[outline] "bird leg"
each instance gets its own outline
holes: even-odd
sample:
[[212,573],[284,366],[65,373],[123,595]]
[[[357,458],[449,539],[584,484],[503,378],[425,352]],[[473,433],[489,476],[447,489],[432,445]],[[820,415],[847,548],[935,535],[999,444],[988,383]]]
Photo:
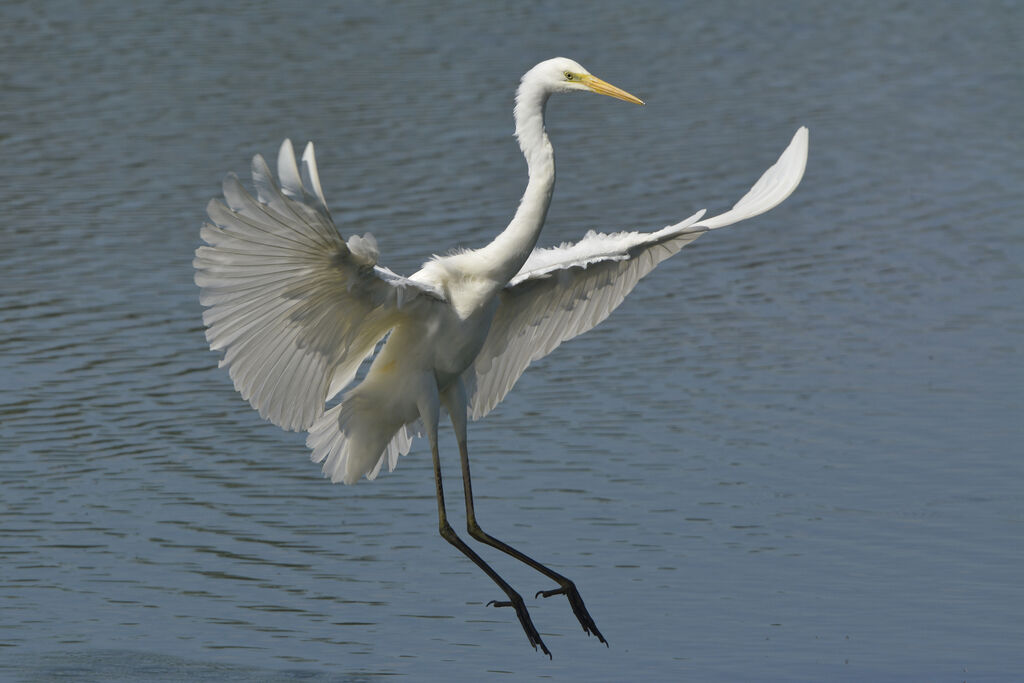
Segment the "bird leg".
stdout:
[[508,596],[508,601],[492,601],[489,605],[514,607],[518,618],[530,643],[536,651],[538,645],[550,659],[552,655],[544,643],[534,625],[521,596],[461,539],[456,534],[447,521],[438,449],[436,439],[431,439],[432,454],[435,477],[439,519],[439,531],[441,536],[464,554],[486,573]]
[[[573,581],[531,558],[518,550],[483,531],[476,520],[473,501],[467,445],[464,436],[458,435],[458,443],[462,468],[468,532],[475,539],[493,547],[515,558],[555,581],[559,584],[559,588],[538,592],[534,597],[549,597],[560,594],[566,595],[574,614],[587,634],[594,635],[608,647],[608,644],[590,615]],[[499,606],[507,603],[494,603]],[[437,484],[440,488],[440,479]]]

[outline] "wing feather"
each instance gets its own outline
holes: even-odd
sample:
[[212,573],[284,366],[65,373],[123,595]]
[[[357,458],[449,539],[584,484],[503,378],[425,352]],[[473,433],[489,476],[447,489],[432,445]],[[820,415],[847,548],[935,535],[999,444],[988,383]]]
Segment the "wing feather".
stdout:
[[252,163],[254,198],[232,174],[223,183],[224,201],[212,200],[208,206],[209,222],[200,231],[205,244],[197,249],[194,262],[210,349],[225,351],[220,365],[227,366],[236,388],[265,418],[286,429],[308,429],[323,412],[325,401],[351,381],[361,363],[401,317],[412,313],[417,302],[443,299],[441,292],[425,284],[406,279],[376,265],[378,252],[372,235],[343,240],[334,225],[322,193],[312,145],[306,147],[300,172],[290,140],[281,145],[277,166],[281,187],[276,183],[264,159],[257,154]]
[[[616,235],[589,234],[579,243],[554,249],[573,253],[570,260],[557,267],[552,263],[545,263],[536,274],[519,274],[503,292],[487,339],[475,363],[463,376],[469,398],[469,411],[472,419],[479,419],[492,410],[511,389],[530,363],[547,355],[565,341],[591,329],[605,319],[625,298],[638,282],[658,264],[698,237],[704,229],[653,242],[642,240],[641,233],[620,233]],[[679,231],[691,226],[703,215],[702,211],[679,225]],[[618,241],[617,251],[610,252],[610,237]]]
[[729,211],[703,221],[703,211],[681,222],[652,233],[624,232],[613,234],[588,233],[580,242],[549,249],[537,249],[500,295],[500,301],[486,341],[474,364],[463,375],[472,419],[479,419],[492,410],[511,389],[530,363],[547,355],[562,343],[594,327],[610,315],[646,274],[705,232],[741,221],[769,210],[780,203],[795,190],[803,176],[808,151],[808,130],[801,126],[778,160]]

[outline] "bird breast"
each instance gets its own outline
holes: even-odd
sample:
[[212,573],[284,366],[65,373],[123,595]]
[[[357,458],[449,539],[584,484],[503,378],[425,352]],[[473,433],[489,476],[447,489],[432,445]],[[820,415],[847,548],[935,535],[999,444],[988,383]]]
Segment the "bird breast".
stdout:
[[428,345],[434,352],[433,365],[440,386],[445,386],[472,365],[486,340],[498,301],[493,298],[482,306],[478,305],[471,310],[460,311],[454,303],[450,313],[437,320]]
[[428,372],[435,377],[439,390],[444,390],[468,368],[472,365],[486,340],[498,301],[493,298],[488,304],[478,307],[467,316],[461,315],[454,306],[446,303],[432,308],[433,314],[423,317],[415,316],[405,320],[395,327],[372,365],[370,372],[373,381],[413,376]]

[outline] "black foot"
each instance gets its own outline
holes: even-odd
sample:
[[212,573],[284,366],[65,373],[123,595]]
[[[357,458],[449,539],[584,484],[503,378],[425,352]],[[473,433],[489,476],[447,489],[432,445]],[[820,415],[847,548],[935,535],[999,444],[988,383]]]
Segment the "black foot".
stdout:
[[514,607],[517,615],[524,631],[530,643],[535,649],[539,646],[543,653],[552,658],[552,655],[544,643],[535,627],[522,599],[518,594],[512,594],[509,601],[499,601],[493,600],[487,603],[487,606],[504,607]]
[[544,591],[539,591],[534,597],[550,597],[556,595],[566,595],[574,614],[584,630],[587,634],[596,636],[601,642],[608,646],[607,641],[600,632],[585,606],[573,582],[568,580],[560,588]]

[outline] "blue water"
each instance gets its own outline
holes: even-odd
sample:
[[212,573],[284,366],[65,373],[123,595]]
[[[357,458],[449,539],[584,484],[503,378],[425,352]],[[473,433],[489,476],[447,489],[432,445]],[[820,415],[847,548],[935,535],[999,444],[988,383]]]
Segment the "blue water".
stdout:
[[[542,3],[225,5],[49,2],[0,7],[0,153],[0,663],[0,680],[363,680],[386,675],[422,680],[1016,680],[1024,666],[1024,352],[1024,148],[1024,10],[1019,3]],[[273,154],[282,138],[316,140],[324,189],[342,233],[374,231],[387,266],[408,274],[433,251],[483,244],[506,224],[525,183],[524,165],[511,136],[511,96],[519,75],[536,61],[566,55],[648,101],[643,109],[605,98],[562,97],[547,109],[560,175],[542,244],[572,240],[588,230],[655,229],[700,209],[725,210],[773,160],[800,124],[811,128],[811,161],[799,191],[771,214],[703,238],[660,266],[607,322],[531,367],[499,410],[470,429],[478,513],[485,528],[574,579],[611,648],[583,634],[563,598],[527,601],[554,660],[532,651],[511,611],[485,606],[501,593],[438,535],[430,459],[421,441],[395,472],[353,487],[331,486],[308,460],[302,437],[264,423],[237,394],[205,344],[191,262],[205,205],[228,170],[244,172],[252,153]],[[551,585],[499,553],[481,552],[525,596]],[[460,520],[455,443],[446,429],[442,441],[452,516]]]

